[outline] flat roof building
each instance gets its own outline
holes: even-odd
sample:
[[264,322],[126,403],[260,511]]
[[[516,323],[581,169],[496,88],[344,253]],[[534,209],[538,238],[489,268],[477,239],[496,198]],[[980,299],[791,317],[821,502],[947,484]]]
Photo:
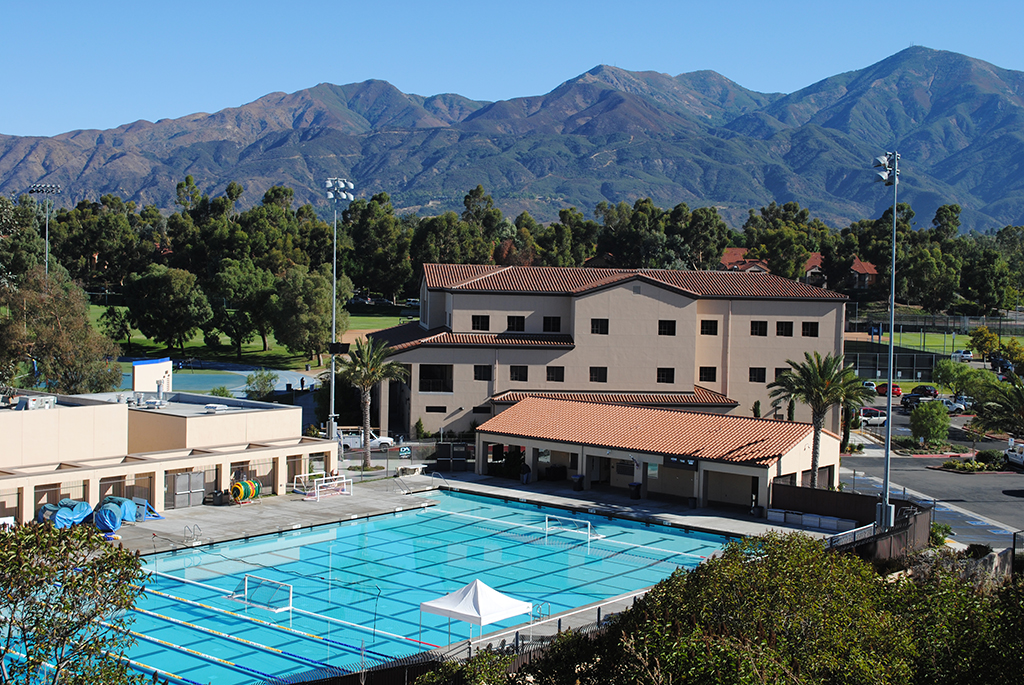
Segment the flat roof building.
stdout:
[[0,401],[0,517],[12,516],[20,523],[31,519],[42,504],[66,498],[88,501],[94,508],[107,495],[144,498],[155,511],[199,504],[209,493],[226,490],[234,479],[259,480],[267,493],[282,493],[295,476],[307,473],[311,462],[328,471],[338,463],[336,442],[302,436],[301,408],[246,400],[180,393],[108,393],[99,395],[57,396],[37,392],[9,389]]

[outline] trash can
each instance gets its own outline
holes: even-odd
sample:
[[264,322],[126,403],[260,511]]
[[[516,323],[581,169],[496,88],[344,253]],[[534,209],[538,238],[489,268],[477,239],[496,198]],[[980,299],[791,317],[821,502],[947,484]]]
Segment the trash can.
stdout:
[[223,495],[221,491],[217,490],[212,493],[212,500],[211,504],[214,506],[223,506]]
[[695,497],[689,497],[688,500],[688,505],[690,509],[694,509],[698,507],[697,498]]
[[629,490],[629,496],[631,500],[637,500],[641,499],[641,491],[642,483],[638,482],[632,482],[628,484]]
[[572,475],[573,484],[572,491],[584,491],[584,475]]
[[305,371],[307,371],[307,372],[311,370],[311,365],[309,364],[305,364]]

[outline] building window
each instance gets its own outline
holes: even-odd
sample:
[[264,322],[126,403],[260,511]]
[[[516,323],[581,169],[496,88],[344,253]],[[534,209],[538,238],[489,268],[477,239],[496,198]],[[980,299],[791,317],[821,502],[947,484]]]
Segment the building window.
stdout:
[[788,367],[778,367],[774,369],[774,378],[777,380],[785,373],[791,369]]
[[718,336],[718,320],[701,320],[700,333],[701,335]]
[[543,332],[560,332],[560,317],[543,317]]
[[492,381],[492,367],[489,365],[474,365],[474,380],[479,381]]
[[591,319],[591,333],[595,335],[609,335],[609,319]]
[[482,405],[480,406],[475,406],[472,411],[473,414],[485,414],[490,415],[492,412],[492,407],[489,405]]
[[430,413],[447,413],[447,410],[446,406],[425,406],[425,412]]
[[663,383],[670,384],[674,383],[674,368],[657,368],[657,383]]
[[525,316],[507,316],[507,330],[511,332],[521,332],[525,331]]
[[766,337],[768,329],[767,321],[751,321],[750,330],[752,336]]
[[778,321],[776,325],[776,335],[780,337],[793,337],[793,321]]
[[475,331],[489,331],[489,315],[472,315],[471,320],[471,328]]
[[676,336],[676,320],[659,320],[658,325],[658,335],[663,336]]
[[607,367],[590,367],[590,382],[597,383],[607,383]]
[[815,321],[810,322],[802,322],[802,335],[805,337],[818,337],[819,333],[819,324]]
[[552,382],[564,382],[564,367],[560,366],[550,366],[546,368],[546,373],[547,381]]
[[699,382],[716,382],[717,374],[717,367],[699,367]]
[[528,367],[524,365],[514,365],[509,367],[510,371],[510,380],[513,381],[524,382],[528,381]]
[[449,393],[453,392],[453,386],[452,375],[453,365],[442,365],[420,364],[419,369],[419,392],[442,392]]
[[753,383],[766,383],[766,368],[762,367],[749,367],[749,381]]

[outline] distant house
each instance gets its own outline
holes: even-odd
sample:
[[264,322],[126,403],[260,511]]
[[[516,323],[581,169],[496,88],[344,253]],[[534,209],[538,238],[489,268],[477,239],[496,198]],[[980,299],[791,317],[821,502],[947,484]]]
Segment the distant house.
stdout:
[[737,247],[730,248],[725,248],[721,261],[722,269],[730,271],[771,273],[766,261],[761,259],[746,259],[747,248]]
[[[722,270],[750,272],[763,272],[770,273],[770,269],[764,259],[746,259],[747,248],[726,248],[720,261]],[[865,262],[854,256],[854,261],[844,287],[860,290],[867,289],[875,285],[878,277],[878,272],[873,264]],[[798,280],[808,284],[824,288],[828,287],[827,279],[822,267],[823,259],[820,252],[812,252],[804,266],[804,276]]]

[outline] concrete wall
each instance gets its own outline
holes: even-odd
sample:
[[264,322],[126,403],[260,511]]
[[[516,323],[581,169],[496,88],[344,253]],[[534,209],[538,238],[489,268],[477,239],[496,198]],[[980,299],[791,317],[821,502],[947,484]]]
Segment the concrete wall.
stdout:
[[30,411],[0,410],[0,468],[18,467],[69,459],[88,459],[126,454],[128,450],[127,432],[128,410],[124,404],[94,402],[77,405],[59,404],[56,408]]
[[167,393],[172,392],[173,364],[168,358],[167,360],[134,362],[132,367],[133,383],[133,391],[157,393],[157,381],[162,381],[162,392]]
[[152,489],[150,503],[158,512],[165,509],[164,489],[165,475],[170,472],[207,471],[218,470],[219,478],[216,489],[228,489],[232,472],[232,465],[241,462],[256,464],[272,463],[275,476],[273,492],[284,493],[288,484],[287,457],[296,457],[308,460],[310,454],[326,453],[325,467],[329,471],[337,465],[337,442],[312,438],[295,438],[264,447],[252,448],[247,445],[236,445],[213,451],[185,449],[126,455],[120,457],[53,464],[40,464],[24,471],[13,470],[0,475],[0,492],[18,492],[18,521],[23,522],[33,519],[40,496],[39,488],[56,488],[58,493],[66,493],[87,501],[95,508],[100,502],[103,491],[102,484],[110,479],[144,477],[151,479]]
[[128,452],[148,452],[179,448],[197,448],[209,446],[267,442],[287,438],[295,438],[301,435],[301,407],[283,407],[271,409],[230,411],[216,414],[200,414],[188,416],[157,410],[131,409],[128,414]]

